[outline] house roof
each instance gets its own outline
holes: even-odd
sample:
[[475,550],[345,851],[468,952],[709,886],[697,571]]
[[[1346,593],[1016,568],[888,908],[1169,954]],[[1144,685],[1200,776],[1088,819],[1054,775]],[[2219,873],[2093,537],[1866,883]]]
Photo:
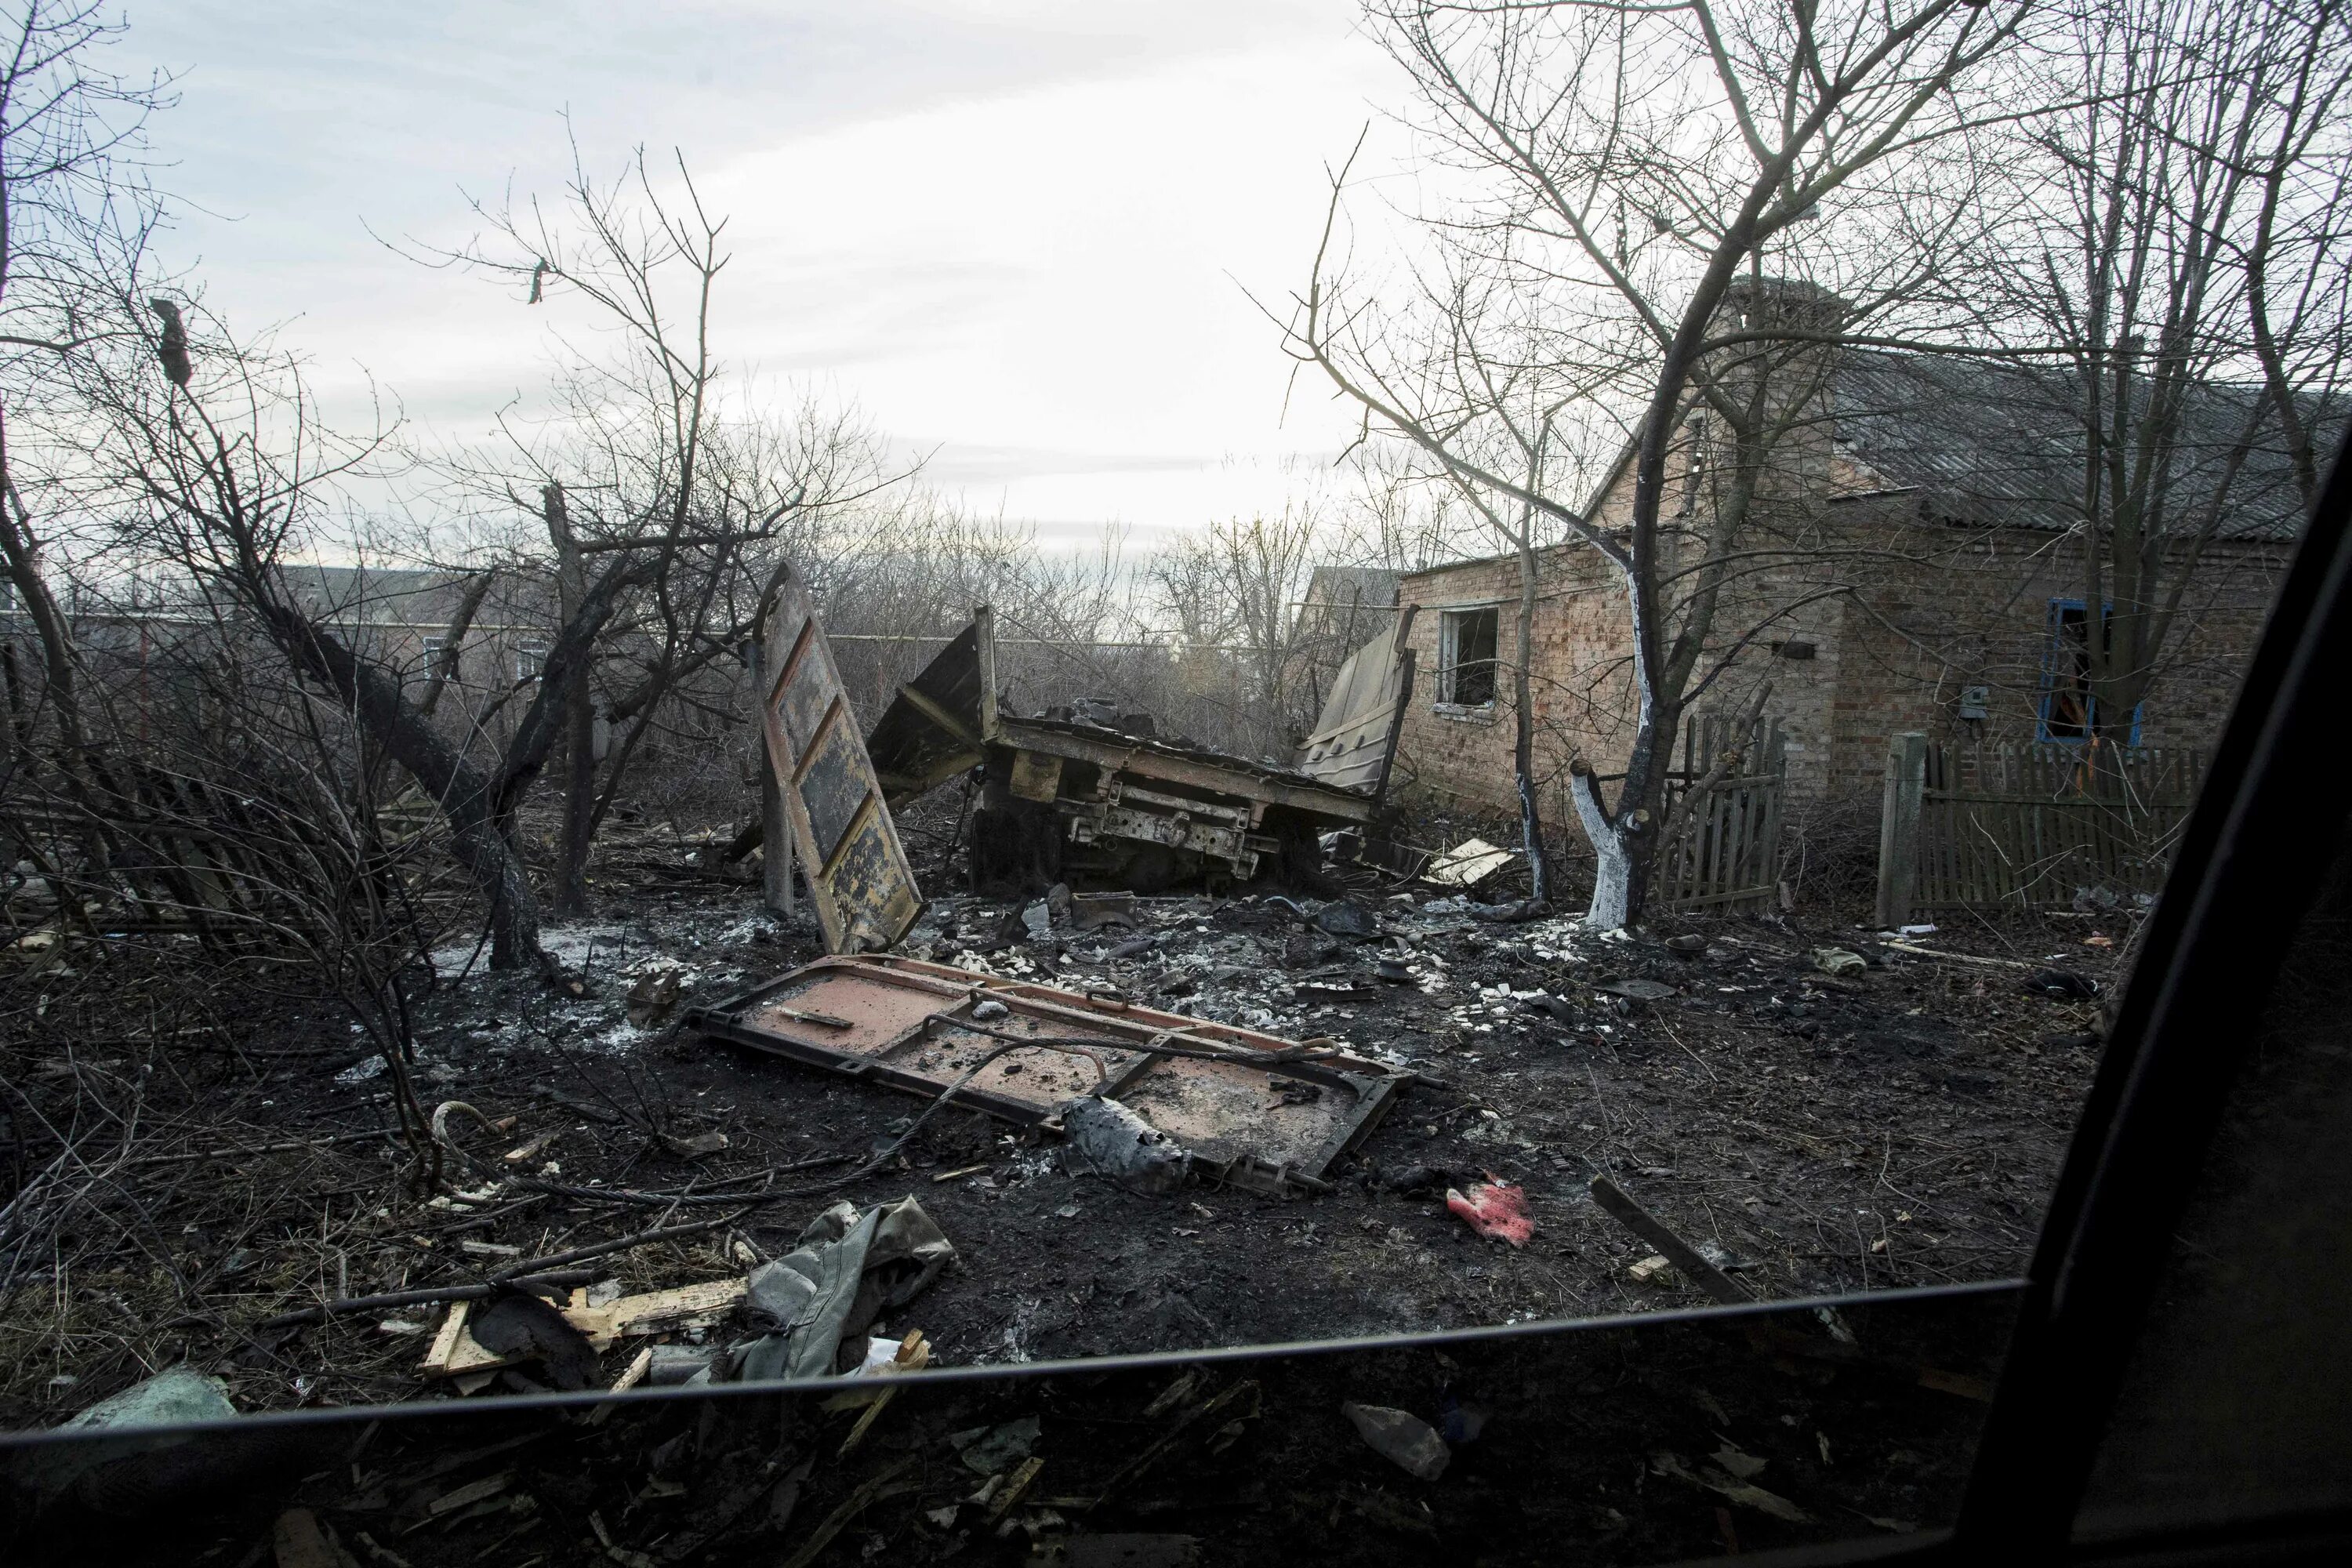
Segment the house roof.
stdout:
[[[2084,442],[2070,373],[1942,355],[1846,350],[1832,386],[1834,437],[1852,471],[1835,500],[1916,491],[1924,519],[1931,522],[2062,531],[2080,521]],[[2258,416],[2257,438],[2233,480],[2217,536],[2242,542],[2294,542],[2307,522],[2287,452],[2258,386],[2240,384],[2200,387],[2183,413],[2186,437],[2178,445],[2174,494],[2197,498],[2218,479],[2250,416]],[[2308,399],[2308,417],[2324,429],[2316,445],[2332,451],[2352,419],[2352,398]],[[1634,444],[1629,440],[1600,479],[1584,510],[1596,514],[1633,458]],[[1405,575],[1418,578],[1505,559],[1506,553],[1443,563]]]
[[[2084,446],[2074,373],[1937,356],[1849,350],[1833,382],[1834,426],[1839,451],[1861,468],[1862,494],[1906,489],[1923,492],[1923,512],[1931,521],[2060,531],[2079,523]],[[2299,537],[2306,520],[2288,458],[2257,386],[2200,387],[2183,409],[2184,439],[2177,446],[2176,496],[2200,499],[2217,481],[2250,416],[2257,417],[2258,438],[2233,482],[2219,534],[2235,540],[2290,542]],[[2342,408],[2329,409],[2330,423],[2341,421]]]
[[355,616],[370,619],[393,617],[430,618],[422,615],[426,599],[460,580],[463,574],[434,569],[300,564],[285,565],[280,573],[289,593],[312,614]]
[[1370,566],[1318,565],[1310,575],[1307,597],[1310,607],[1346,607],[1360,593],[1360,605],[1367,609],[1393,608],[1398,605],[1399,584],[1405,573],[1398,569]]

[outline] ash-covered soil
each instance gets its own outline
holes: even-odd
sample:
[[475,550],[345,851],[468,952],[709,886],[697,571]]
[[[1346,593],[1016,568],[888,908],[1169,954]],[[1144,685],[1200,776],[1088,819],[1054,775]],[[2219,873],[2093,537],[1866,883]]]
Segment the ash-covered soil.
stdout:
[[[1759,1297],[1999,1278],[2021,1272],[2095,1057],[2094,1000],[2053,998],[2027,986],[2047,966],[2102,980],[2124,931],[2114,914],[1954,926],[1905,939],[1931,957],[1829,919],[1670,918],[1629,941],[1596,937],[1570,918],[1497,925],[1426,893],[1360,898],[1379,929],[1360,941],[1324,933],[1312,899],[1139,900],[1137,926],[1032,935],[1016,904],[940,896],[905,951],[1011,976],[1095,988],[1297,1038],[1326,1036],[1422,1075],[1319,1195],[1283,1201],[1210,1186],[1147,1197],[1062,1168],[1054,1140],[959,1110],[935,1116],[886,1167],[837,1192],[766,1204],[732,1230],[625,1253],[609,1269],[630,1290],[715,1278],[783,1251],[825,1204],[918,1198],[957,1247],[957,1265],[876,1332],[923,1330],[947,1365],[1334,1337],[1701,1304],[1675,1273],[1637,1280],[1631,1267],[1655,1250],[1594,1205],[1586,1183],[1603,1171]],[[319,1008],[251,1020],[241,1048],[182,1058],[168,1077],[148,1073],[150,1115],[186,1149],[255,1152],[145,1169],[131,1242],[90,1226],[62,1237],[58,1266],[8,1295],[8,1426],[47,1423],[178,1358],[226,1376],[242,1409],[438,1395],[415,1371],[434,1310],[382,1310],[289,1336],[248,1333],[267,1315],[339,1295],[425,1287],[710,1211],[624,1208],[541,1193],[470,1205],[420,1193],[404,1151],[383,1140],[268,1152],[263,1146],[383,1126],[385,1090],[345,1025]],[[416,1005],[419,1095],[514,1121],[496,1136],[452,1122],[483,1158],[544,1140],[516,1170],[572,1184],[681,1193],[833,1156],[776,1183],[818,1184],[896,1140],[923,1102],[626,1015],[635,982],[676,968],[684,1007],[718,1002],[816,956],[814,926],[768,916],[751,885],[697,870],[692,843],[650,839],[598,875],[599,921],[550,934],[585,991],[567,997],[532,977],[468,972],[464,942],[438,955],[446,973]],[[1493,1180],[1523,1186],[1536,1232],[1524,1250],[1479,1238],[1444,1207],[1445,1190]],[[38,1047],[71,1072],[127,1072],[140,1047],[85,1023],[80,1042]],[[84,956],[79,1006],[135,1004],[131,957]],[[1833,975],[1816,955],[1828,947],[1860,954],[1866,968]],[[1599,989],[1628,980],[1672,989],[1646,1001]],[[698,1158],[680,1146],[716,1131],[728,1147]]]
[[[958,1247],[961,1264],[908,1311],[950,1362],[969,1363],[1342,1336],[1622,1311],[1705,1300],[1678,1282],[1636,1283],[1628,1268],[1654,1250],[1593,1205],[1585,1184],[1603,1171],[1762,1297],[2003,1277],[2021,1271],[2094,1058],[2088,1002],[2059,1002],[2022,989],[2050,958],[2089,973],[2088,921],[1918,939],[1992,963],[1923,958],[1848,933],[1747,921],[1679,921],[1668,935],[1705,936],[1700,952],[1677,953],[1660,940],[1598,941],[1570,920],[1488,927],[1439,901],[1383,903],[1384,941],[1359,943],[1323,937],[1282,901],[1172,900],[1140,904],[1150,930],[1058,935],[971,954],[962,937],[994,935],[1009,906],[954,897],[915,936],[912,952],[1083,989],[1108,985],[1139,999],[1297,1038],[1323,1036],[1425,1075],[1335,1174],[1332,1194],[1286,1201],[1208,1187],[1152,1198],[1063,1170],[1053,1141],[967,1111],[935,1119],[902,1151],[902,1163],[845,1194],[864,1202],[915,1194]],[[922,1102],[685,1032],[648,1048],[616,1039],[611,1001],[549,1008],[534,991],[472,981],[451,993],[457,1086],[493,1113],[559,1094],[635,1110],[640,1094],[680,1133],[723,1130],[733,1147],[692,1167],[647,1152],[612,1163],[627,1138],[581,1117],[562,1138],[597,1150],[611,1180],[660,1185],[887,1144]],[[744,988],[813,953],[808,937],[745,921],[746,898],[676,895],[645,925],[632,969],[689,957],[704,1000]],[[1493,1179],[1523,1186],[1538,1228],[1524,1250],[1479,1239],[1444,1206],[1444,1191]],[[784,1250],[808,1214],[782,1205],[749,1229],[763,1251]],[[1852,978],[1822,973],[1811,952],[1834,942],[1876,962]],[[1623,1005],[1592,986],[1629,978],[1673,985],[1672,997]],[[1414,983],[1382,984],[1371,962],[1402,946]],[[1354,986],[1360,1000],[1301,1000],[1300,985]],[[741,933],[740,945],[692,947],[694,931]],[[1136,934],[1155,938],[1149,952],[1114,959]],[[535,1246],[544,1217],[514,1227]]]

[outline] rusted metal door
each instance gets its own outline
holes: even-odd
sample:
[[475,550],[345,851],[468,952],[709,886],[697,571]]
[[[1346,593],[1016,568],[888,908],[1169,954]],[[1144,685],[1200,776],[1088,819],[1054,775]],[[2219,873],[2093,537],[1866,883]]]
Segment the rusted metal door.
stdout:
[[1122,1101],[1186,1148],[1202,1178],[1277,1195],[1324,1190],[1334,1162],[1370,1134],[1414,1075],[1339,1049],[1307,1050],[1296,1042],[1232,1025],[1152,1010],[1100,990],[1083,994],[892,956],[824,959],[689,1016],[701,1033],[929,1099],[943,1096],[1019,1124],[1060,1132],[1059,1110],[1071,1097],[1092,1094]]
[[827,644],[799,574],[786,573],[763,639],[769,656],[763,723],[771,763],[782,788],[786,815],[829,952],[845,953],[882,950],[895,943],[917,920],[923,903]]

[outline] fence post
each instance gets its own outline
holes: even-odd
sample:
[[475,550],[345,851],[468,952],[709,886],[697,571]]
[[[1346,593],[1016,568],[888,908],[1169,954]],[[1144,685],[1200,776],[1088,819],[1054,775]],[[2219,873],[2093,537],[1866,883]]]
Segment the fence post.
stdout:
[[1885,784],[1876,912],[1876,920],[1884,929],[1907,923],[1912,913],[1916,879],[1921,803],[1925,784],[1927,737],[1924,732],[1906,731],[1890,736]]
[[782,792],[766,741],[766,704],[772,687],[773,675],[767,659],[769,645],[765,640],[755,646],[754,713],[762,831],[763,906],[788,920],[793,915],[793,845]]

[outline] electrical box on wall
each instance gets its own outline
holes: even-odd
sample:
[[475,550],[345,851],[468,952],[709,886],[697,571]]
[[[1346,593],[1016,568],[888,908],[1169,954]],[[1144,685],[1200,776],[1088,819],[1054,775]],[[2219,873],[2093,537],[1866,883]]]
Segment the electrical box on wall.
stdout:
[[1961,689],[1958,700],[1957,716],[1963,721],[1980,721],[1989,718],[1989,688],[1985,686],[1969,686]]

